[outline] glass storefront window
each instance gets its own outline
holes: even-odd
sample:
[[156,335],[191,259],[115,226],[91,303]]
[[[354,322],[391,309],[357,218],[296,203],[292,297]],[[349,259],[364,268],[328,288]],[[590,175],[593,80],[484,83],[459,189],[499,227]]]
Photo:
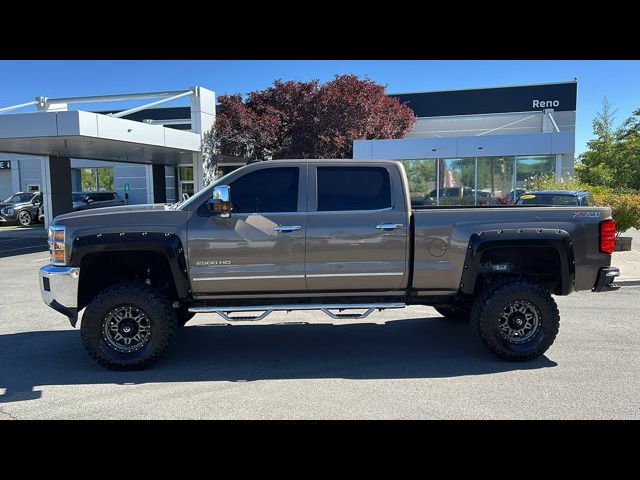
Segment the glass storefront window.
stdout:
[[513,205],[524,191],[525,180],[536,174],[555,172],[555,155],[538,155],[534,156],[517,156],[438,159],[402,160],[408,176],[412,205],[416,207],[430,205]]
[[477,175],[476,202],[477,205],[506,205],[515,203],[513,188],[514,188],[514,175],[515,157],[478,157]]
[[538,156],[518,156],[516,169],[517,173],[516,189],[524,189],[524,184],[525,180],[536,174],[545,173],[551,173],[555,172],[556,162],[555,155],[542,155]]
[[114,191],[114,169],[111,167],[99,167],[97,168],[85,168],[81,169],[81,189],[84,191]]
[[475,167],[475,158],[460,158],[456,159],[439,159],[439,197],[436,201],[436,192],[434,191],[429,194],[430,204],[449,205],[474,205]]
[[181,181],[193,181],[193,167],[191,166],[180,166],[179,169],[179,177]]
[[179,198],[183,201],[193,196],[194,192],[193,170],[193,166],[179,166],[179,172],[178,170],[179,180]]
[[427,199],[431,192],[435,192],[437,176],[436,175],[436,159],[417,159],[415,160],[404,160],[403,165],[407,173],[412,206],[423,206],[429,203]]

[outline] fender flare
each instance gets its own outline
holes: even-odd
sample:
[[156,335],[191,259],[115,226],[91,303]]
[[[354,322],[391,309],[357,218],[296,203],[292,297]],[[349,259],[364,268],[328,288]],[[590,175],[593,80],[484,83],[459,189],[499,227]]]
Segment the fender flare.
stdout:
[[483,231],[477,232],[471,235],[468,245],[460,285],[460,291],[465,294],[472,295],[475,289],[476,281],[480,273],[480,262],[485,251],[498,248],[516,247],[520,248],[535,247],[548,247],[557,252],[560,260],[560,284],[555,292],[560,295],[567,295],[573,291],[575,276],[575,264],[572,239],[567,231],[560,229],[536,228],[518,228],[516,229],[506,229]]
[[126,232],[124,233],[111,233],[90,235],[74,238],[71,245],[69,257],[69,265],[80,267],[83,259],[86,255],[101,252],[128,251],[152,251],[161,253],[168,261],[177,293],[180,298],[187,298],[191,293],[183,247],[180,239],[176,234],[156,232]]

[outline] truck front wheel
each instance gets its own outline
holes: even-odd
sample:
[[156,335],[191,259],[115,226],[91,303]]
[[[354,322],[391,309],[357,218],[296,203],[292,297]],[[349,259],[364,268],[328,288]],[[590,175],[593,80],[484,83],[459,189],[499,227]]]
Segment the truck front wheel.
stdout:
[[156,362],[165,352],[172,340],[177,326],[177,318],[170,301],[148,285],[137,283],[121,283],[107,288],[98,294],[87,307],[81,320],[81,337],[88,354],[101,365],[114,370],[133,370],[145,368]]
[[559,330],[559,313],[556,303],[548,292],[535,283],[524,280],[509,280],[486,290],[474,302],[471,312],[471,325],[475,335],[489,351],[501,358],[512,361],[528,361],[540,356],[552,345]]

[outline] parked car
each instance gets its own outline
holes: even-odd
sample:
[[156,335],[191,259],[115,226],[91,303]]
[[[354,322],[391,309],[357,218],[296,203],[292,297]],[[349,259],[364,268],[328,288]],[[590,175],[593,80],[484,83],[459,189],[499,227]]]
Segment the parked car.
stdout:
[[125,205],[125,201],[115,192],[105,191],[101,191],[95,192],[87,191],[85,192],[76,192],[72,194],[73,210],[76,211],[97,208],[117,206]]
[[411,207],[407,176],[401,162],[348,160],[275,160],[251,164],[234,171],[178,205],[137,205],[68,213],[57,216],[49,230],[50,263],[39,270],[41,295],[46,305],[67,316],[74,327],[83,308],[80,337],[89,355],[103,366],[121,371],[149,367],[165,353],[176,331],[196,313],[216,313],[228,321],[261,320],[274,311],[320,310],[333,318],[360,320],[377,310],[401,308],[410,305],[431,305],[446,318],[469,321],[476,339],[497,356],[514,362],[536,359],[551,346],[558,332],[560,316],[553,295],[568,295],[575,291],[613,291],[621,287],[613,283],[620,270],[610,266],[615,243],[615,222],[608,207],[574,207],[570,209],[508,206],[496,208]]
[[523,193],[516,202],[516,205],[559,206],[594,206],[594,201],[592,195],[586,190],[534,190]]
[[[483,190],[476,190],[470,187],[444,187],[439,189],[440,201],[440,205],[474,205],[477,192],[477,197],[478,205],[485,205],[493,203],[491,192]],[[436,205],[437,191],[434,189],[425,196],[423,202],[424,205]],[[412,200],[412,205],[422,206]]]
[[44,223],[44,203],[42,203],[39,208],[37,217],[39,222]]
[[42,204],[42,194],[38,192],[18,192],[0,203],[0,224],[8,222],[17,222],[24,227],[32,224],[34,220],[37,221],[38,215],[38,210]]
[[516,188],[515,190],[511,190],[507,195],[498,199],[498,203],[502,204],[513,205],[518,199],[526,190],[527,189],[521,188]]

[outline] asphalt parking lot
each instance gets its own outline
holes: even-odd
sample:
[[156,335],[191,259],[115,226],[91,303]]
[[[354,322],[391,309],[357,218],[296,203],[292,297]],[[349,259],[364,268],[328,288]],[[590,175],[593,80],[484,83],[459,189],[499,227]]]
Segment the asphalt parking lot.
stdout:
[[562,319],[559,337],[544,357],[522,365],[496,360],[472,339],[468,325],[445,320],[429,307],[416,307],[374,314],[364,321],[334,320],[315,312],[275,314],[260,322],[229,324],[212,315],[201,314],[179,332],[168,354],[155,367],[139,372],[113,372],[99,367],[84,352],[77,329],[72,329],[65,318],[41,303],[36,269],[48,262],[44,238],[39,239],[41,251],[24,242],[0,243],[0,291],[0,419],[61,419],[65,418],[138,419],[166,418],[303,419],[361,418],[374,419],[481,419],[510,418],[625,419],[640,418],[640,328],[640,286],[627,286],[617,292],[598,294],[586,292],[558,298]]

